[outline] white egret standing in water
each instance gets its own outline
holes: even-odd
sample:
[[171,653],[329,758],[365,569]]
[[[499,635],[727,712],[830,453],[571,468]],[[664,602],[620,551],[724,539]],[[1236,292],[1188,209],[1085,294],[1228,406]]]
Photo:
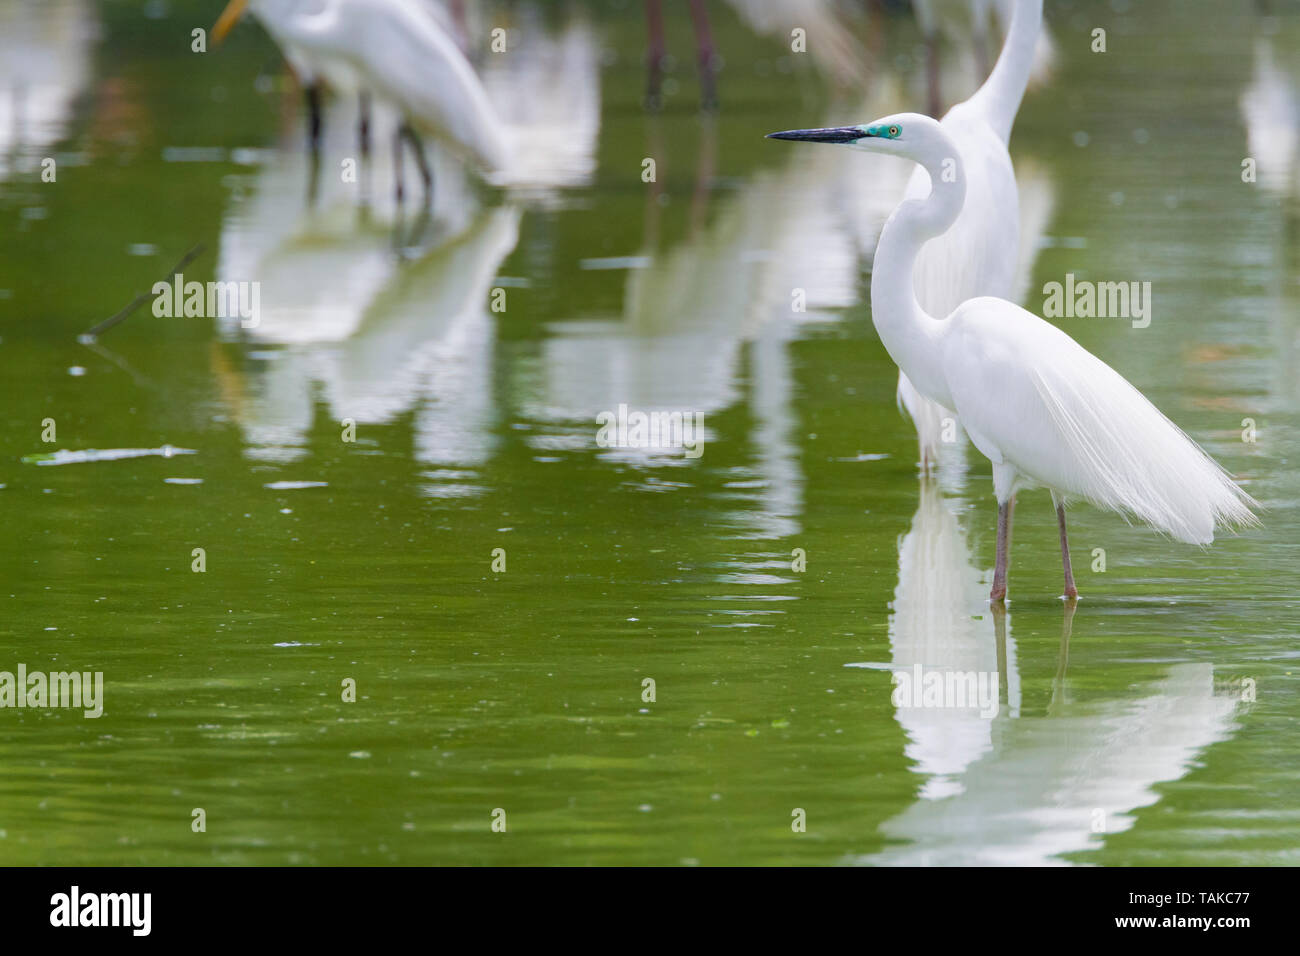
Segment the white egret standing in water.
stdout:
[[[940,123],[953,141],[968,176],[966,200],[953,227],[924,246],[916,262],[916,294],[923,308],[932,314],[944,317],[965,300],[986,294],[1007,299],[1012,295],[1019,258],[1018,189],[1008,149],[1009,136],[1029,80],[1042,22],[1042,0],[1017,0],[1004,48],[987,80],[970,98],[949,110]],[[917,427],[923,470],[936,460],[945,420],[952,413],[923,396],[901,370],[897,397]],[[930,191],[929,176],[924,168],[916,168],[908,184],[906,198],[922,198]]]
[[903,112],[866,125],[773,133],[772,138],[844,144],[916,161],[928,172],[932,188],[927,199],[904,199],[883,228],[874,260],[871,290],[873,322],[889,354],[925,398],[956,411],[976,447],[991,460],[998,513],[997,555],[991,600],[1006,598],[1010,526],[1017,491],[1041,485],[1051,490],[1058,517],[1066,596],[1077,596],[1069,559],[1064,502],[1073,497],[1137,518],[1179,540],[1204,546],[1213,540],[1216,525],[1256,525],[1252,499],[1233,483],[1229,475],[1132,385],[1055,326],[1003,298],[977,297],[960,304],[944,321],[925,310],[916,299],[913,274],[922,245],[953,227],[967,195],[967,175],[959,148],[938,121],[919,114]]
[[[308,87],[308,103],[313,112],[313,146],[319,142],[319,102],[312,90],[321,79],[340,91],[374,95],[391,104],[403,117],[394,140],[398,198],[402,196],[401,170],[403,140],[412,146],[424,184],[427,202],[432,196],[432,175],[419,134],[429,134],[489,174],[504,169],[508,156],[504,129],[475,72],[455,42],[421,0],[231,0],[212,31],[219,42],[248,7],[260,18]],[[367,139],[363,120],[363,147]]]

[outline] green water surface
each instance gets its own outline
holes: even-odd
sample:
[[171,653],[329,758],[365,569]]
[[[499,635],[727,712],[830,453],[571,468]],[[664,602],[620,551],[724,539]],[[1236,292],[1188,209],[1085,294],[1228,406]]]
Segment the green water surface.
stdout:
[[[61,81],[46,107],[0,139],[0,669],[102,671],[103,716],[66,709],[0,709],[0,862],[7,864],[823,864],[852,863],[1287,864],[1300,860],[1297,407],[1299,9],[1210,2],[1048,3],[1055,72],[1027,96],[1012,143],[1031,264],[1024,303],[1040,310],[1044,283],[1076,278],[1151,282],[1153,320],[1059,319],[1065,330],[1136,384],[1264,503],[1264,526],[1197,550],[1086,506],[1070,510],[1081,599],[1071,621],[1062,603],[1055,520],[1046,491],[1020,496],[1008,615],[987,607],[995,515],[988,464],[973,449],[932,481],[918,482],[914,429],[894,406],[895,369],[870,324],[870,250],[909,170],[846,150],[763,140],[769,130],[857,122],[925,105],[923,46],[905,4],[868,5],[845,21],[862,65],[853,77],[750,26],[729,3],[710,3],[722,66],[718,113],[701,116],[689,17],[669,4],[670,71],[662,113],[645,113],[641,4],[482,5],[477,30],[507,25],[520,53],[548,49],[575,74],[552,91],[556,117],[593,119],[562,186],[508,191],[477,185],[440,152],[433,221],[395,231],[382,141],[368,217],[337,170],[353,149],[347,102],[333,105],[319,203],[308,209],[299,98],[270,39],[249,21],[218,51],[191,53],[190,30],[215,20],[220,3],[46,2],[43,23]],[[262,328],[208,318],[156,318],[147,305],[89,347],[76,336],[124,306],[200,243],[186,278],[261,281]],[[992,719],[896,708],[890,671],[917,661],[998,675],[999,712]],[[706,438],[700,458],[597,447],[595,415],[620,405],[702,412]],[[944,40],[946,97],[970,90],[976,65],[959,33]],[[60,450],[166,448],[193,450],[61,465],[22,460]],[[1108,29],[1107,53],[1089,51],[1096,26]]]

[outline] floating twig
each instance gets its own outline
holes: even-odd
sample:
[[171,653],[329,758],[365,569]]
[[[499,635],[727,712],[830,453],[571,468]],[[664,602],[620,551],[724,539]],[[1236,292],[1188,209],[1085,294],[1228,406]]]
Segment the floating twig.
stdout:
[[[93,343],[103,333],[119,324],[131,315],[145,302],[150,298],[149,294],[141,292],[123,309],[78,336],[78,342],[85,344]],[[189,250],[182,258],[160,281],[167,281],[181,271],[204,251],[203,243],[199,243]]]

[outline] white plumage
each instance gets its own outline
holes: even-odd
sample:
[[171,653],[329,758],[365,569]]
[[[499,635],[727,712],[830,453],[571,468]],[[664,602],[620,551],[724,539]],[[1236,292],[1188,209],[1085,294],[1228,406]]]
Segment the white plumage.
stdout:
[[429,134],[488,173],[499,173],[506,167],[509,156],[505,131],[477,75],[452,37],[421,0],[233,0],[213,31],[218,40],[248,4],[307,83],[321,78],[341,92],[370,91],[397,109],[413,129]]
[[1213,541],[1215,525],[1243,525],[1255,522],[1246,497],[1217,463],[1117,372],[1056,327],[1006,300],[984,297],[965,302],[948,319],[949,328],[940,340],[941,358],[952,398],[974,445],[994,463],[995,491],[1002,502],[1022,488],[1044,486],[1065,497],[1075,497],[1137,518],[1179,540],[1204,545]]

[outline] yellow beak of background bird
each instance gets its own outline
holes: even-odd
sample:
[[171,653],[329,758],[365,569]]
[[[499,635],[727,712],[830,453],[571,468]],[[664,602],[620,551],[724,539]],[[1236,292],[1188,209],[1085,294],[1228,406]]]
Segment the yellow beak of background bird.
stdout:
[[219,44],[239,20],[247,6],[248,0],[230,0],[214,25],[212,32],[213,44]]

